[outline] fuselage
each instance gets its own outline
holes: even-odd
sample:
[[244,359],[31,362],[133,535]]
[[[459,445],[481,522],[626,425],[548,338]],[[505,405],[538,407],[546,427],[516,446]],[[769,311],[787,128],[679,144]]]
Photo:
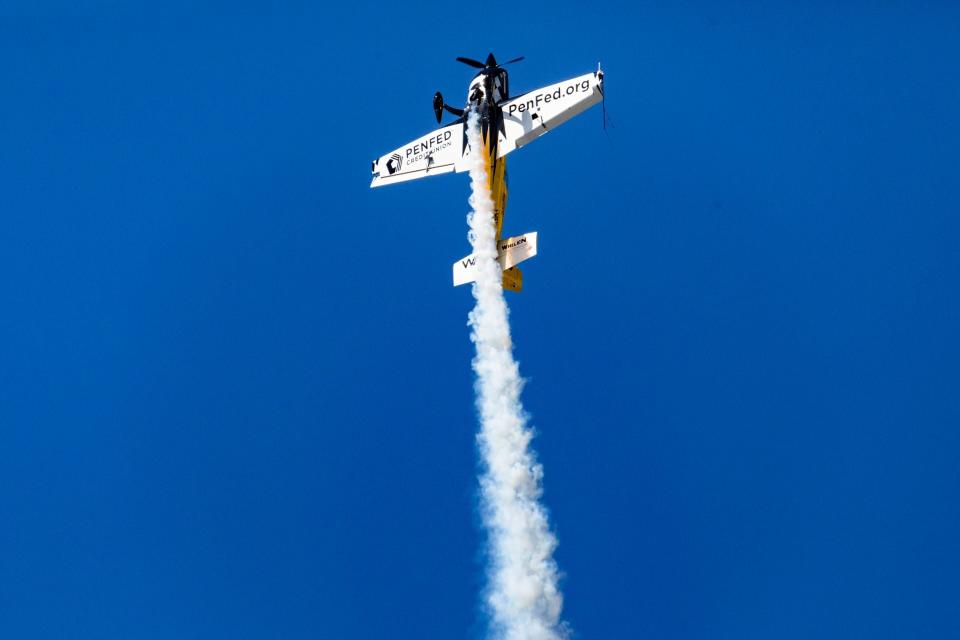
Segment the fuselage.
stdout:
[[477,74],[470,84],[467,97],[467,111],[475,111],[479,117],[481,134],[483,145],[482,152],[486,166],[488,186],[493,201],[497,244],[500,242],[507,198],[506,157],[498,157],[498,146],[500,134],[504,132],[503,114],[498,104],[509,98],[507,70],[497,67],[485,69]]

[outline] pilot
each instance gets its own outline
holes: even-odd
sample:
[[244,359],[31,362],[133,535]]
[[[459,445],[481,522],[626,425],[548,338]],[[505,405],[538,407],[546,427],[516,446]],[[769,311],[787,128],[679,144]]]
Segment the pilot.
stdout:
[[485,93],[482,82],[478,82],[475,86],[469,97],[469,101],[472,103],[477,103],[481,102],[484,97]]

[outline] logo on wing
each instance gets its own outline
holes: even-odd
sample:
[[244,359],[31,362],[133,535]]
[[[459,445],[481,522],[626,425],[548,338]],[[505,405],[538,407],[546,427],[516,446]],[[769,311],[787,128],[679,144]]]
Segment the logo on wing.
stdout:
[[402,164],[402,157],[397,154],[392,154],[386,165],[388,171],[391,176],[401,170]]

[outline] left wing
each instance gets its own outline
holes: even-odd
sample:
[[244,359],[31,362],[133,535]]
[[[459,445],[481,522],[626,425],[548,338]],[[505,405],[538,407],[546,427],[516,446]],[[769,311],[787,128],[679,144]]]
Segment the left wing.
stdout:
[[455,164],[463,157],[464,137],[464,123],[459,121],[427,134],[379,158],[372,163],[373,178],[370,186],[374,187],[455,171]]
[[603,72],[599,70],[584,75],[538,89],[508,100],[499,104],[503,112],[504,130],[501,134],[497,153],[501,157],[537,138],[601,101],[603,97]]

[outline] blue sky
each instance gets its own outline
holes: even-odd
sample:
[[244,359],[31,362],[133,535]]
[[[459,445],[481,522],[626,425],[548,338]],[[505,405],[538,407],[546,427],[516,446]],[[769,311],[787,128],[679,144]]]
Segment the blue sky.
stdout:
[[569,623],[581,638],[942,638],[958,636],[960,381],[958,212],[960,11],[948,3],[765,3],[451,5],[422,10],[406,3],[321,7],[314,3],[85,3],[8,4],[0,10],[0,177],[4,234],[0,262],[0,636],[7,638],[480,638],[484,631],[482,534],[478,529],[468,290],[450,288],[450,264],[466,252],[467,179],[459,174],[369,191],[369,161],[435,127],[430,103],[434,90],[459,103],[472,73],[455,56],[528,57],[510,69],[514,93],[587,72],[603,60],[612,127],[604,136],[598,107],[512,156],[506,232],[540,231],[540,255],[525,266],[525,292],[510,297],[514,335],[555,531]]

